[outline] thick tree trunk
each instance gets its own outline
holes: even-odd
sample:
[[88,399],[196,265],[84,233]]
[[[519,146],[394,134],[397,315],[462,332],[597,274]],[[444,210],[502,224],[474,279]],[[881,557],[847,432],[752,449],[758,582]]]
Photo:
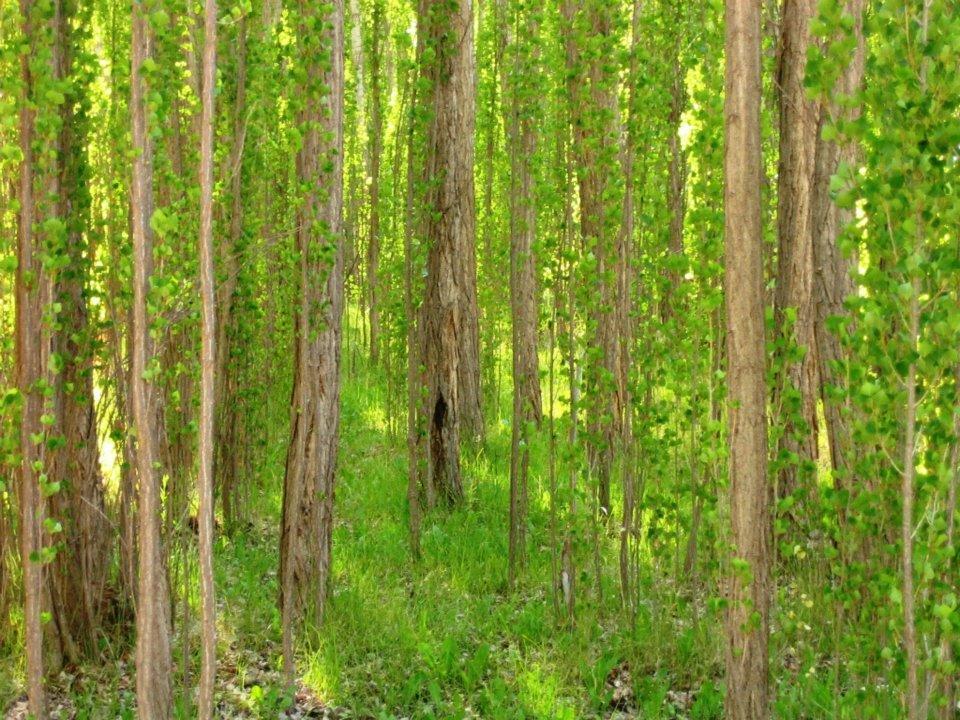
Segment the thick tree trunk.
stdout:
[[[78,96],[85,88],[78,83],[59,109],[61,123],[57,139],[58,194],[54,213],[64,223],[65,253],[69,264],[58,275],[54,291],[61,308],[53,341],[53,351],[62,361],[62,370],[55,377],[56,432],[65,440],[60,451],[52,453],[48,475],[62,487],[48,499],[50,515],[64,528],[58,539],[63,544],[49,568],[52,617],[59,629],[61,655],[77,663],[82,655],[96,654],[101,604],[109,561],[108,535],[96,432],[92,372],[92,349],[85,292],[87,265],[84,231],[89,204],[84,147],[86,122]],[[75,44],[72,34],[78,6],[71,0],[62,1],[55,16],[55,77],[68,80],[74,73]]]
[[422,0],[419,26],[427,44],[432,50],[421,69],[422,76],[430,81],[433,95],[430,104],[434,112],[426,129],[425,166],[424,177],[429,179],[424,203],[423,232],[429,243],[425,297],[423,309],[422,359],[426,367],[429,422],[428,450],[430,482],[451,505],[459,502],[463,495],[460,467],[460,434],[475,438],[483,434],[480,404],[479,344],[475,246],[474,146],[474,118],[473,17],[471,0]]
[[732,720],[759,720],[769,716],[768,687],[768,653],[771,531],[767,474],[767,442],[761,205],[760,68],[760,0],[726,0],[725,194],[725,287],[727,311],[729,459],[731,519],[736,556],[731,569],[726,627],[727,637],[726,659],[727,679],[726,716]]
[[[297,174],[307,193],[298,209],[296,239],[299,256],[301,301],[297,316],[295,373],[291,413],[291,436],[287,454],[284,488],[280,565],[284,674],[288,686],[293,680],[293,625],[295,618],[308,614],[316,623],[322,621],[329,585],[335,475],[339,434],[341,333],[343,305],[344,261],[341,234],[343,194],[344,0],[335,0],[321,12],[304,0],[299,5],[303,25],[300,29],[301,56],[307,65],[299,121],[304,130],[302,146],[297,158]],[[311,35],[308,23],[322,18],[323,32]]]
[[199,178],[200,194],[200,229],[199,244],[201,307],[201,392],[199,437],[198,512],[199,556],[201,595],[202,633],[201,667],[198,712],[200,720],[210,720],[213,716],[213,696],[216,668],[216,610],[212,550],[214,526],[213,486],[215,398],[216,332],[215,285],[213,235],[213,189],[215,88],[217,28],[217,0],[204,0],[204,36],[201,91],[200,160]]
[[147,9],[141,0],[134,0],[131,54],[131,98],[130,107],[134,153],[131,189],[134,279],[131,385],[131,398],[136,430],[135,466],[139,484],[138,503],[139,565],[138,570],[136,672],[138,717],[160,720],[171,716],[170,598],[164,551],[161,540],[160,514],[161,508],[159,472],[157,468],[157,390],[148,375],[153,370],[154,350],[148,313],[148,297],[153,264],[153,240],[150,222],[153,212],[153,145],[147,123],[147,87],[142,68],[154,53]]
[[525,566],[526,550],[527,480],[530,457],[531,426],[539,427],[542,415],[538,349],[539,298],[535,247],[537,210],[534,185],[533,166],[537,144],[536,119],[536,88],[532,87],[529,78],[535,76],[538,59],[538,22],[533,10],[525,9],[526,17],[519,17],[514,24],[521,29],[509,49],[514,65],[508,84],[509,101],[507,127],[511,172],[510,195],[510,284],[512,317],[513,409],[510,480],[509,566],[508,583],[512,588],[519,568]]
[[[780,472],[777,497],[784,497],[798,490],[803,477],[810,478],[809,468],[817,458],[817,436],[818,352],[815,337],[813,225],[811,213],[818,126],[818,103],[808,98],[804,84],[807,52],[811,43],[809,26],[816,11],[816,0],[784,0],[779,51],[778,83],[780,104],[779,178],[778,183],[778,239],[779,243],[775,303],[776,327],[790,346],[797,345],[805,350],[802,360],[793,363],[785,356],[781,377],[775,391],[783,432],[780,441],[780,455],[797,455],[797,462],[787,462]],[[794,392],[799,393],[799,407],[793,407],[792,399]],[[792,324],[787,317],[793,312],[797,313]]]
[[[848,400],[839,400],[830,390],[844,386],[844,378],[837,368],[846,356],[841,340],[828,326],[829,318],[847,315],[843,300],[855,291],[851,273],[853,261],[845,257],[839,248],[838,239],[841,231],[852,219],[852,211],[839,208],[830,198],[830,181],[842,162],[854,168],[859,150],[857,146],[848,142],[841,144],[823,139],[822,132],[826,123],[841,116],[854,119],[860,115],[860,108],[844,109],[837,104],[823,103],[821,109],[817,133],[814,188],[812,200],[812,227],[813,241],[815,337],[817,350],[819,389],[823,403],[825,424],[835,482],[850,482],[849,469],[853,462],[850,412],[852,408]],[[847,0],[846,11],[852,19],[856,44],[853,56],[839,79],[836,93],[847,96],[857,93],[863,82],[865,66],[865,43],[863,31],[864,0]]]

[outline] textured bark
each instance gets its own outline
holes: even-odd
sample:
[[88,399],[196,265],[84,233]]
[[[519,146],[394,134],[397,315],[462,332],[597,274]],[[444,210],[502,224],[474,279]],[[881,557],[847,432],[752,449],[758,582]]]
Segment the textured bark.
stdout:
[[725,140],[725,287],[727,311],[729,466],[732,534],[737,558],[747,566],[732,568],[728,594],[726,663],[727,675],[726,716],[732,720],[758,720],[769,716],[768,691],[768,655],[771,527],[767,478],[767,440],[761,207],[760,80],[760,0],[726,0]]
[[[28,53],[21,54],[21,98],[19,118],[20,147],[22,155],[20,170],[16,289],[16,346],[17,380],[22,396],[20,427],[20,443],[21,463],[19,476],[20,544],[24,606],[24,641],[28,711],[40,720],[47,716],[43,680],[44,669],[42,613],[49,605],[39,553],[45,541],[42,529],[45,511],[40,492],[41,470],[46,459],[45,433],[41,418],[44,413],[43,383],[52,384],[49,369],[51,334],[43,319],[43,312],[53,299],[53,279],[42,267],[39,255],[43,251],[45,240],[41,232],[43,208],[38,206],[57,179],[55,173],[37,173],[34,163],[33,147],[36,131],[36,112],[27,100],[35,93],[35,79],[31,70]],[[20,5],[23,36],[32,43],[42,43],[47,30],[36,26],[34,0],[21,0]]]
[[238,480],[238,468],[241,452],[237,439],[238,424],[237,369],[231,357],[231,350],[236,332],[236,317],[234,303],[239,271],[238,257],[243,231],[242,161],[246,132],[246,94],[247,18],[243,15],[238,22],[236,45],[236,66],[235,95],[233,107],[233,133],[229,164],[231,201],[229,233],[220,247],[219,260],[225,271],[224,281],[218,286],[215,393],[217,426],[216,430],[215,485],[219,492],[224,521],[228,532],[233,531],[237,518],[235,497]]
[[201,310],[201,391],[199,436],[198,511],[199,558],[201,595],[202,634],[201,665],[198,712],[200,720],[210,720],[213,716],[213,696],[216,668],[216,603],[214,586],[212,548],[214,527],[213,484],[215,399],[216,325],[213,229],[213,190],[215,86],[217,29],[217,0],[204,0],[204,39],[202,64],[199,186],[200,190],[200,230],[199,243]]
[[[119,576],[121,593],[125,607],[129,610],[135,609],[136,603],[138,541],[137,534],[136,484],[134,478],[135,460],[133,450],[133,411],[131,401],[131,377],[130,373],[132,348],[132,314],[127,310],[123,326],[115,320],[113,330],[113,338],[116,348],[112,364],[113,381],[116,395],[117,411],[112,430],[114,436],[123,438],[121,451],[122,461],[120,470],[118,551],[120,568]],[[123,337],[124,352],[120,353],[121,341]]]
[[[838,244],[839,233],[853,218],[853,210],[839,209],[830,197],[830,180],[842,163],[852,166],[856,163],[859,149],[850,142],[840,144],[822,139],[822,131],[826,123],[841,116],[853,120],[861,114],[859,107],[842,109],[838,104],[824,103],[821,107],[816,147],[816,172],[812,202],[815,334],[820,388],[832,467],[835,473],[835,482],[849,481],[849,469],[853,462],[853,447],[850,415],[852,408],[848,399],[837,400],[830,390],[843,387],[844,379],[838,368],[847,355],[838,336],[827,327],[829,318],[845,316],[844,300],[856,290],[850,273],[854,262],[843,255]],[[845,9],[852,19],[856,44],[853,56],[839,79],[836,93],[849,96],[858,92],[863,82],[865,66],[865,44],[863,30],[864,0],[848,0]]]
[[134,156],[132,165],[131,206],[133,237],[133,318],[131,370],[131,399],[136,431],[135,465],[138,484],[138,530],[139,550],[137,606],[136,681],[138,717],[160,720],[171,716],[170,598],[160,523],[160,479],[157,467],[157,389],[146,376],[154,361],[154,344],[151,338],[147,302],[153,265],[153,236],[150,221],[153,211],[153,145],[147,123],[147,87],[142,68],[153,53],[153,41],[144,0],[133,0],[131,60],[131,96],[130,107]]
[[433,49],[429,61],[422,64],[421,72],[430,82],[432,115],[425,130],[424,177],[428,180],[423,217],[424,234],[429,244],[425,296],[423,310],[422,359],[426,368],[429,417],[428,449],[430,482],[450,505],[461,501],[463,493],[460,469],[460,436],[481,436],[478,316],[475,254],[474,127],[475,105],[471,0],[421,0],[419,24],[427,45]]
[[540,427],[542,411],[538,350],[539,295],[535,249],[537,208],[534,188],[533,165],[537,145],[536,118],[536,90],[527,79],[534,75],[539,56],[537,18],[529,8],[515,23],[522,29],[508,50],[514,63],[508,84],[509,103],[507,129],[511,171],[510,194],[510,284],[512,317],[513,411],[510,480],[509,569],[508,583],[512,588],[518,569],[526,565],[527,481],[532,437],[528,429],[532,425]]
[[[799,489],[801,464],[814,463],[817,457],[817,437],[818,353],[815,339],[814,268],[812,201],[818,126],[818,103],[808,98],[804,85],[807,51],[811,43],[809,26],[816,10],[816,0],[784,0],[779,51],[778,81],[780,105],[779,175],[778,184],[778,257],[775,302],[776,328],[788,343],[806,349],[802,361],[790,362],[786,359],[776,391],[775,407],[780,408],[783,431],[780,441],[780,453],[799,456],[797,462],[787,462],[780,472],[777,496],[784,497]],[[793,390],[800,394],[799,423],[789,401]],[[796,320],[786,333],[784,326],[788,309],[796,311]]]
[[[306,24],[299,29],[306,74],[299,123],[304,129],[302,146],[297,158],[297,175],[307,193],[298,209],[296,239],[300,268],[300,303],[296,320],[296,348],[294,386],[291,404],[291,436],[286,459],[280,553],[281,605],[283,633],[284,676],[288,686],[293,680],[293,623],[297,617],[308,616],[321,623],[329,589],[335,472],[339,434],[341,335],[344,263],[341,233],[343,194],[344,0],[336,0],[320,10],[304,0],[299,5],[302,22],[321,12],[323,32],[317,37],[308,37]],[[330,55],[326,63],[319,53],[321,48]]]
[[[48,513],[64,528],[56,539],[62,546],[48,568],[52,623],[60,646],[53,654],[76,662],[97,652],[97,633],[109,558],[106,520],[96,434],[92,374],[92,351],[86,299],[86,248],[83,231],[89,205],[84,147],[86,124],[81,97],[84,87],[75,83],[67,100],[58,107],[61,123],[56,138],[56,161],[48,171],[56,176],[48,190],[56,194],[56,202],[48,200],[47,213],[64,223],[66,267],[58,273],[53,291],[61,308],[52,337],[52,350],[62,361],[62,370],[53,376],[55,425],[53,431],[65,441],[59,450],[51,453],[46,473],[61,486],[48,500]],[[75,44],[72,34],[77,12],[76,2],[65,0],[58,4],[53,20],[53,76],[60,80],[72,78]]]

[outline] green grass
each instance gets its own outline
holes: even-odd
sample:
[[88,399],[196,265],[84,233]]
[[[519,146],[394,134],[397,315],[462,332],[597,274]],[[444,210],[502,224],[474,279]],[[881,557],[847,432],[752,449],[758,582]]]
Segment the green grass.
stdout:
[[[552,611],[548,509],[543,503],[546,459],[537,456],[531,480],[531,539],[529,565],[520,588],[510,595],[506,591],[509,427],[495,425],[482,448],[464,452],[466,503],[456,510],[434,510],[423,519],[421,561],[413,563],[408,548],[405,444],[388,439],[378,414],[380,385],[368,377],[346,383],[343,400],[342,440],[334,544],[334,591],[325,626],[309,637],[300,665],[307,683],[333,704],[346,706],[359,716],[398,717],[580,718],[607,708],[607,674],[624,661],[657,679],[654,683],[641,675],[635,687],[659,698],[649,712],[667,712],[659,688],[691,677],[673,676],[667,669],[675,660],[696,662],[707,675],[718,669],[713,644],[700,633],[675,647],[664,641],[673,623],[641,608],[635,629],[620,611],[614,575],[604,575],[604,604],[595,603],[592,580],[583,580],[583,603],[575,626],[568,626]],[[612,553],[614,538],[604,539],[604,555]]]
[[[631,709],[641,718],[721,718],[723,701],[721,616],[706,597],[719,592],[715,584],[694,595],[677,569],[675,542],[685,534],[663,521],[667,540],[645,540],[640,561],[639,604],[634,615],[622,611],[618,593],[616,528],[600,535],[602,599],[598,598],[588,522],[578,548],[578,608],[574,625],[554,613],[545,448],[537,444],[532,447],[529,564],[515,592],[506,589],[509,425],[492,420],[484,446],[463,452],[466,502],[456,510],[433,510],[422,519],[422,559],[414,563],[409,551],[405,441],[388,434],[383,412],[385,383],[374,370],[344,381],[333,559],[333,592],[324,626],[302,628],[298,635],[298,669],[305,685],[328,704],[349,709],[355,718],[607,718],[612,714],[610,678],[618,675],[632,690]],[[275,718],[285,699],[279,685],[279,615],[277,609],[277,543],[285,429],[271,434],[257,486],[249,491],[248,524],[231,538],[219,537],[215,549],[220,655],[218,697],[249,717]],[[779,718],[886,717],[898,704],[881,690],[846,693],[839,703],[834,669],[822,665],[821,641],[813,634],[789,649],[798,658],[799,672],[784,672],[785,641],[776,642],[773,660]],[[68,690],[79,718],[131,717],[133,664],[129,638],[114,642],[106,664],[77,673]],[[186,635],[179,620],[174,639],[177,718],[193,718],[192,694],[183,694],[183,641],[186,636],[191,689],[196,680],[198,643],[195,545],[174,554],[173,576],[182,588],[181,559],[189,556],[191,619]],[[22,690],[22,663],[15,638],[0,655],[0,709]],[[805,623],[817,627],[817,604],[797,601],[793,635],[801,637]],[[277,402],[275,423],[279,429],[287,420],[282,404]]]

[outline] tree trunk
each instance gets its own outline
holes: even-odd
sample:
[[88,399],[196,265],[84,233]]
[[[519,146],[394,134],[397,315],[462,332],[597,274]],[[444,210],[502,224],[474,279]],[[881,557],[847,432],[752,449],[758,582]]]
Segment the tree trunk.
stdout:
[[[783,433],[780,439],[780,456],[798,456],[798,461],[788,460],[779,472],[778,499],[799,490],[804,477],[810,482],[812,465],[817,459],[817,431],[818,353],[814,335],[815,311],[813,300],[814,264],[812,218],[811,212],[818,125],[818,103],[808,98],[804,84],[807,53],[810,43],[810,24],[816,11],[816,0],[784,0],[779,51],[778,81],[780,105],[779,125],[778,238],[779,243],[775,300],[776,329],[787,343],[781,377],[775,391]],[[805,350],[802,360],[791,362],[789,358],[794,345]],[[792,401],[797,392],[799,396],[799,405]],[[787,318],[792,312],[796,313],[794,322]]]
[[[404,306],[406,317],[406,345],[407,353],[406,376],[407,400],[407,434],[408,474],[407,495],[409,518],[409,536],[411,553],[415,560],[420,558],[420,528],[422,511],[420,493],[424,481],[422,415],[419,411],[423,387],[421,380],[418,335],[418,315],[414,303],[414,224],[416,220],[414,209],[414,167],[415,137],[412,108],[407,117],[407,129],[406,183],[404,191]],[[411,93],[415,104],[417,95],[415,79],[411,81],[412,70],[408,70],[404,80],[403,94]]]
[[[291,406],[291,436],[287,454],[284,487],[280,564],[284,675],[288,687],[293,681],[293,624],[295,617],[308,616],[321,623],[329,589],[335,472],[339,437],[341,328],[343,305],[344,261],[341,234],[343,191],[344,0],[336,0],[320,9],[300,0],[300,56],[306,65],[299,120],[304,135],[297,159],[297,175],[306,195],[298,208],[296,238],[300,267],[300,305],[296,320],[296,350],[294,384]],[[320,34],[308,31],[319,19]]]
[[668,246],[669,269],[667,273],[669,283],[664,296],[661,315],[665,322],[671,317],[674,294],[683,279],[678,265],[684,253],[683,235],[686,210],[686,186],[687,166],[679,132],[687,100],[686,93],[686,80],[680,52],[683,29],[683,3],[664,3],[673,6],[674,39],[672,53],[673,71],[670,86],[670,105],[668,119],[668,144],[669,156],[667,198],[670,215]]
[[200,160],[199,180],[200,192],[200,231],[199,242],[201,306],[201,391],[199,436],[198,513],[199,557],[201,591],[202,643],[198,713],[200,720],[210,720],[213,716],[213,696],[216,668],[216,610],[212,550],[214,526],[213,485],[215,399],[216,335],[215,284],[213,236],[213,190],[215,86],[216,79],[217,9],[216,0],[204,0],[204,36],[201,91]]
[[[89,201],[85,148],[87,121],[80,96],[87,88],[76,82],[70,95],[59,109],[61,123],[57,139],[58,195],[54,213],[64,224],[66,267],[59,272],[54,290],[61,309],[57,317],[58,327],[53,336],[53,351],[63,367],[55,377],[56,431],[63,437],[62,449],[52,454],[48,473],[62,488],[48,498],[50,516],[62,525],[61,548],[49,569],[53,620],[59,628],[60,655],[79,663],[81,655],[96,656],[101,604],[109,561],[109,541],[95,422],[93,394],[93,351],[85,293],[88,273],[84,227],[88,221]],[[55,18],[55,77],[66,80],[74,75],[75,40],[72,35],[78,7],[72,0],[62,1]]]
[[768,645],[771,529],[767,477],[767,439],[761,206],[760,67],[760,0],[726,0],[725,191],[725,287],[727,310],[729,461],[732,532],[736,555],[731,572],[726,623],[727,638],[726,659],[727,679],[726,716],[732,720],[759,720],[769,716],[768,687]]
[[518,568],[525,566],[526,550],[527,478],[530,458],[531,426],[540,427],[542,409],[538,349],[539,296],[535,250],[537,210],[533,172],[537,141],[536,127],[537,99],[530,78],[535,77],[539,60],[538,39],[538,21],[533,9],[518,9],[519,18],[513,24],[521,30],[512,39],[513,68],[508,81],[509,116],[506,120],[511,171],[510,196],[510,283],[512,316],[513,406],[510,483],[509,563],[508,584],[513,587]]
[[372,44],[370,56],[371,79],[370,84],[370,108],[368,138],[370,145],[369,169],[370,177],[369,200],[369,235],[367,253],[367,262],[369,305],[370,359],[373,364],[378,364],[380,355],[379,259],[380,227],[380,170],[382,147],[382,104],[380,71],[381,65],[381,36],[383,25],[384,8],[381,0],[374,0],[373,15]]
[[619,231],[608,219],[613,186],[610,175],[615,172],[619,131],[615,76],[603,53],[612,50],[609,46],[586,53],[580,45],[583,34],[604,38],[613,38],[613,7],[602,0],[586,0],[577,7],[572,0],[565,0],[563,6],[568,84],[574,151],[576,156],[580,206],[580,226],[584,251],[593,254],[597,266],[588,279],[593,297],[590,308],[591,344],[600,350],[600,359],[588,364],[591,395],[590,430],[595,440],[590,446],[590,465],[596,469],[598,510],[605,515],[610,509],[610,482],[615,442],[623,416],[623,395],[617,384],[621,330],[616,306],[617,280],[621,275],[620,265],[622,258],[617,249],[616,237]]
[[[853,168],[859,151],[856,145],[848,142],[840,144],[823,139],[822,132],[827,122],[842,115],[852,120],[859,116],[860,108],[844,109],[834,103],[822,103],[819,121],[816,146],[816,172],[812,202],[812,217],[814,280],[815,343],[817,348],[818,374],[831,462],[836,483],[850,482],[849,469],[853,462],[853,446],[849,415],[852,409],[849,400],[838,400],[832,389],[843,387],[844,379],[837,367],[847,357],[840,339],[828,326],[829,318],[847,315],[843,301],[856,290],[850,274],[854,263],[844,256],[838,245],[839,232],[852,220],[852,211],[839,208],[830,198],[830,180],[843,162]],[[838,81],[836,92],[845,96],[855,95],[862,85],[865,67],[865,43],[863,31],[864,0],[847,0],[846,12],[851,16],[856,43],[854,54]]]
[[218,309],[216,348],[215,400],[217,409],[216,452],[214,461],[215,485],[219,493],[224,522],[228,532],[232,532],[237,518],[235,498],[237,483],[238,456],[241,452],[237,444],[238,406],[235,360],[230,356],[237,325],[234,302],[239,272],[238,256],[243,234],[243,152],[246,134],[247,20],[245,14],[238,22],[236,45],[236,75],[233,114],[233,133],[229,167],[231,203],[229,233],[220,247],[220,261],[225,271],[224,279],[218,289],[217,305]]
[[160,479],[157,467],[157,391],[152,380],[155,358],[147,306],[153,263],[153,236],[150,222],[153,212],[153,144],[148,126],[147,87],[142,68],[153,56],[153,42],[147,9],[141,0],[134,0],[131,54],[131,96],[130,107],[134,156],[132,164],[131,203],[133,234],[133,265],[134,279],[131,385],[131,398],[136,430],[135,466],[139,487],[138,499],[139,571],[137,603],[136,688],[139,717],[160,720],[171,717],[170,597],[160,523]]
[[[905,655],[906,686],[905,698],[907,720],[919,720],[919,665],[916,626],[914,586],[914,523],[917,423],[917,362],[911,362],[908,367],[905,383],[906,400],[904,410],[905,415],[901,493],[902,506],[901,523],[901,558],[903,611],[904,621],[903,644]],[[920,280],[915,276],[912,281],[912,292],[909,307],[908,334],[910,351],[915,351],[920,331]],[[918,229],[918,234],[922,241],[922,230]]]
[[[33,147],[37,135],[36,110],[32,105],[37,83],[29,57],[40,53],[50,31],[49,24],[38,20],[35,0],[20,0],[23,37],[30,43],[33,53],[21,52],[21,91],[19,121],[21,160],[19,178],[16,290],[16,347],[17,381],[22,398],[20,426],[19,526],[24,606],[24,647],[26,659],[26,678],[29,713],[40,720],[46,717],[44,685],[44,629],[40,615],[49,609],[49,596],[44,581],[44,525],[45,511],[41,490],[47,457],[44,388],[53,384],[50,370],[51,332],[42,315],[53,300],[53,277],[42,265],[40,257],[47,243],[43,230],[44,200],[50,190],[56,191],[56,172],[44,172],[35,166]],[[51,622],[46,628],[56,629]]]
[[429,421],[428,449],[430,481],[449,504],[456,504],[464,497],[460,469],[460,436],[478,437],[483,433],[480,408],[479,351],[475,245],[474,148],[474,118],[473,17],[471,0],[421,0],[419,24],[427,47],[432,50],[420,71],[431,83],[433,115],[426,128],[424,160],[428,184],[424,201],[424,235],[429,243],[425,297],[423,309],[422,359],[426,368]]

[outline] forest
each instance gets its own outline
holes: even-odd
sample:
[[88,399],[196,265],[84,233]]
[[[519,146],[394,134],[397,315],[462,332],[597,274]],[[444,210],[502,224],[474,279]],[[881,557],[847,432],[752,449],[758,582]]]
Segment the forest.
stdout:
[[0,715],[4,720],[216,718],[670,720],[960,719],[960,529],[960,3],[940,0],[0,0]]

